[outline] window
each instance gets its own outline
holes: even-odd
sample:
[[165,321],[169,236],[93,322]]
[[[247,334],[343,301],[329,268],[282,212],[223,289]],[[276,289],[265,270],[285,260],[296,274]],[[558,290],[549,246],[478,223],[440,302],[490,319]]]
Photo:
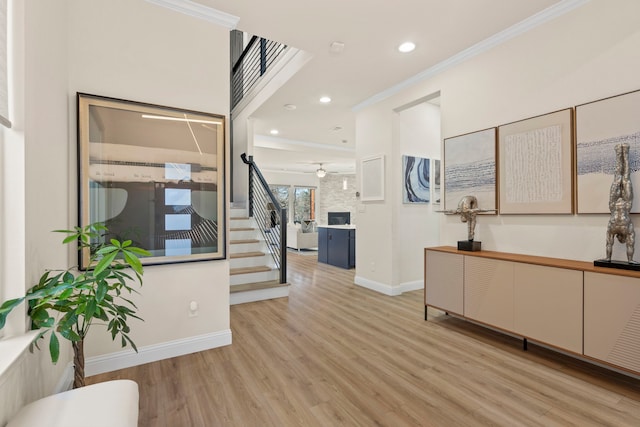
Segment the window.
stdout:
[[294,221],[315,220],[315,188],[311,187],[296,187],[294,191]]
[[276,199],[279,203],[282,209],[287,209],[286,216],[287,214],[287,223],[289,220],[289,215],[290,211],[289,206],[289,186],[281,185],[270,185],[270,188]]

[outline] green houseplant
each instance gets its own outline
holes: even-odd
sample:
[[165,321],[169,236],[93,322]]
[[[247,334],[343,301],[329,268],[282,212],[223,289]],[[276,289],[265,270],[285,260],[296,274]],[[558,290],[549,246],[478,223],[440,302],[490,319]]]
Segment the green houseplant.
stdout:
[[136,306],[127,296],[133,292],[137,292],[131,285],[142,285],[143,267],[139,257],[151,255],[147,250],[132,246],[131,240],[120,241],[112,238],[109,242],[94,243],[107,229],[103,224],[92,224],[84,227],[76,227],[72,230],[55,230],[68,235],[63,241],[63,245],[78,241],[79,249],[90,247],[90,269],[82,271],[72,268],[63,271],[47,270],[25,296],[6,301],[0,307],[0,330],[4,327],[6,319],[10,312],[24,301],[28,303],[28,314],[31,319],[33,329],[39,329],[35,344],[49,332],[49,349],[52,362],[58,362],[60,350],[59,336],[71,341],[74,353],[74,389],[85,385],[84,365],[84,340],[93,324],[100,323],[104,324],[114,340],[119,335],[123,347],[129,345],[137,351],[135,344],[129,336],[130,328],[127,322],[131,318],[142,319],[136,315]]

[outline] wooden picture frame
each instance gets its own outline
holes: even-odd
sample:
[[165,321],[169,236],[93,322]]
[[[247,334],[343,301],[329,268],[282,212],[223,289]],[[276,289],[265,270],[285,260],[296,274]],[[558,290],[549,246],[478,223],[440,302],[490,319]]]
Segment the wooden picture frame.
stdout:
[[[84,226],[98,222],[107,225],[108,234],[100,237],[99,241],[115,237],[121,240],[131,239],[134,245],[149,250],[153,256],[140,258],[144,264],[151,264],[219,259],[225,258],[226,239],[225,208],[225,116],[78,93],[79,225]],[[80,268],[88,269],[89,249],[85,247],[80,254]]]
[[361,201],[384,201],[384,172],[385,168],[384,161],[384,155],[376,155],[363,158],[361,161]]
[[499,214],[573,214],[573,109],[569,108],[550,113],[499,126],[498,136]]
[[[640,103],[640,91],[634,91],[576,106],[576,172],[577,190],[576,201],[578,214],[609,213],[609,190],[613,181],[616,158],[614,148],[616,144],[625,143],[630,145],[629,156],[632,186],[636,191],[640,190]],[[640,197],[635,197],[630,213],[640,213]]]
[[[444,139],[444,210],[456,210],[462,197],[471,195],[476,197],[480,209],[497,210],[496,189],[496,128],[494,127],[470,133]],[[495,214],[494,211],[486,214]]]

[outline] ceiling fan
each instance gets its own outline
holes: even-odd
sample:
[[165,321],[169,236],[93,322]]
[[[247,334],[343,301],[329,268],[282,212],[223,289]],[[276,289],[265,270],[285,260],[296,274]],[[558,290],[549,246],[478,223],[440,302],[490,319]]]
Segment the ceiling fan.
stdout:
[[316,174],[318,178],[322,178],[326,176],[327,172],[322,166],[322,163],[319,164],[320,167],[316,170]]

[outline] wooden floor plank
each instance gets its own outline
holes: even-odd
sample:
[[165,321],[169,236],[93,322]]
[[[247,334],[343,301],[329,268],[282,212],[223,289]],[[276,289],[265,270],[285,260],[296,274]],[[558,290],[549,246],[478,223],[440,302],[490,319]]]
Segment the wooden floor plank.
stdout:
[[318,263],[314,257],[289,253],[288,260],[289,297],[231,306],[233,345],[88,378],[88,383],[118,378],[131,378],[140,385],[140,426],[168,427],[181,426],[416,426],[491,425],[506,426],[595,425],[640,426],[640,386],[637,380],[531,344],[528,351],[523,351],[519,340],[433,310],[429,310],[429,321],[424,321],[423,291],[412,291],[393,298],[353,285],[354,272]]

